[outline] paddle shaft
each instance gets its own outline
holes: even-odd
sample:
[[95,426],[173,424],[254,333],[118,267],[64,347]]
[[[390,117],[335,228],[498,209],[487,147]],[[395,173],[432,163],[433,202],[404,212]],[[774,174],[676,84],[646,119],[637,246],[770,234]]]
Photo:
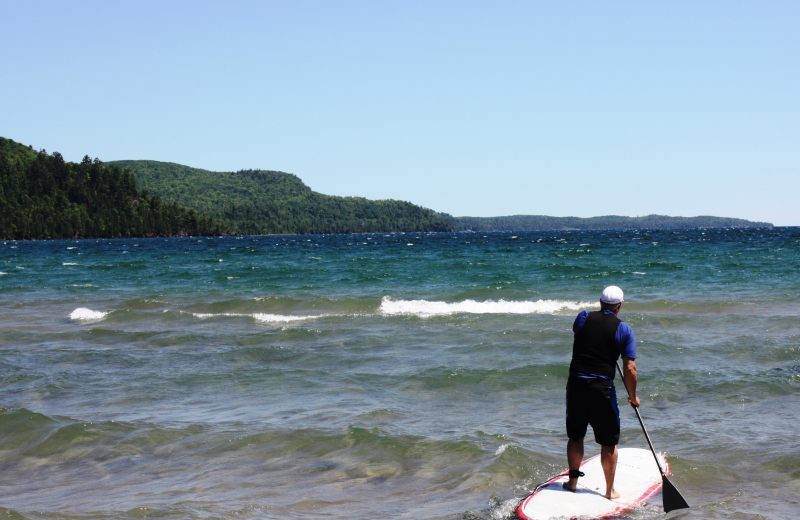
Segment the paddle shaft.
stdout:
[[[638,407],[633,407],[640,425],[648,443],[650,449],[654,457],[660,473],[665,478],[666,476],[657,456],[650,438],[648,433],[643,423]],[[622,379],[623,384],[630,399],[630,392],[625,381],[624,375],[622,371],[618,362],[616,362],[616,367]]]

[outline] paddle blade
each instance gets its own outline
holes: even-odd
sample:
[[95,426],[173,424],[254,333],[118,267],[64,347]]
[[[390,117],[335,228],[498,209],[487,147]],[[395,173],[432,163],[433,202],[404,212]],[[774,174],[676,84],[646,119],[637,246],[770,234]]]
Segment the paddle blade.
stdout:
[[668,513],[673,510],[686,508],[690,507],[677,489],[667,478],[668,477],[662,475],[662,482],[663,486],[662,490],[663,504],[664,511]]

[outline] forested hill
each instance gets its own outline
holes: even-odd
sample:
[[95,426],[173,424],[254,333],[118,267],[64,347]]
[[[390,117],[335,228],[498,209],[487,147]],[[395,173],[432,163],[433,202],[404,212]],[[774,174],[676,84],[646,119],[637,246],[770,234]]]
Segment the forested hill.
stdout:
[[685,217],[675,217],[659,215],[650,215],[641,217],[603,216],[586,218],[574,217],[557,217],[533,215],[518,215],[514,216],[490,217],[455,217],[455,230],[490,231],[536,231],[581,230],[666,230],[714,228],[773,228],[771,223],[750,221],[741,219],[709,216]]
[[244,170],[236,172],[213,172],[172,163],[141,160],[108,162],[132,173],[141,188],[196,211],[222,220],[233,232],[246,234],[286,233],[375,232],[410,231],[450,231],[454,226],[452,217],[405,202],[394,200],[376,201],[358,197],[344,197],[324,195],[313,191],[296,176],[282,172],[258,170]]
[[60,154],[37,151],[8,139],[0,137],[0,239],[51,238],[198,235],[217,234],[224,230],[221,224],[170,203],[162,202],[159,197],[144,195],[137,190],[133,176],[121,169],[86,157],[79,163],[65,162]]
[[152,161],[117,161],[105,163],[85,157],[80,163],[66,162],[59,153],[48,154],[0,137],[0,239],[46,238],[202,235],[226,233],[247,234],[422,231],[529,231],[635,229],[680,229],[750,227],[773,227],[768,223],[717,217],[673,217],[654,215],[643,217],[610,216],[587,218],[520,215],[504,217],[454,217],[402,201],[330,196],[314,192],[296,176],[277,171],[245,170],[234,172],[213,172],[172,163]]

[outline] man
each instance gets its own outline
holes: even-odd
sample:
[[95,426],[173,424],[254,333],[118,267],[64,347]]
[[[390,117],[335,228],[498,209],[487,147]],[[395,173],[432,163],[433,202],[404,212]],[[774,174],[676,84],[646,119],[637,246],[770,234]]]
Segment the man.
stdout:
[[601,445],[601,462],[606,482],[605,498],[612,499],[620,497],[614,488],[614,478],[618,456],[616,446],[619,440],[620,428],[620,419],[614,383],[617,359],[622,355],[624,368],[624,381],[629,393],[629,404],[637,408],[640,403],[637,393],[636,341],[631,327],[617,317],[623,302],[623,292],[618,286],[609,286],[603,290],[600,300],[601,310],[592,312],[580,311],[573,324],[574,340],[570,372],[566,390],[566,427],[568,436],[567,455],[569,470],[569,480],[562,485],[569,491],[576,491],[578,478],[584,474],[579,470],[584,454],[583,440],[587,430],[587,425],[591,424],[596,442]]

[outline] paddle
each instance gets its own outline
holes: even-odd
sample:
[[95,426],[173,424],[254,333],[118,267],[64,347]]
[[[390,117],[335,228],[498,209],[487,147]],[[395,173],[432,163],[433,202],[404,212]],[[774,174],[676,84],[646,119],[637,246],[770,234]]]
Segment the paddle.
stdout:
[[[662,477],[663,490],[662,493],[664,511],[668,513],[673,510],[690,507],[677,489],[668,479],[659,461],[647,431],[643,423],[638,407],[633,407],[639,422]],[[630,398],[630,393],[625,382],[623,373],[618,362],[616,366],[627,392]]]

